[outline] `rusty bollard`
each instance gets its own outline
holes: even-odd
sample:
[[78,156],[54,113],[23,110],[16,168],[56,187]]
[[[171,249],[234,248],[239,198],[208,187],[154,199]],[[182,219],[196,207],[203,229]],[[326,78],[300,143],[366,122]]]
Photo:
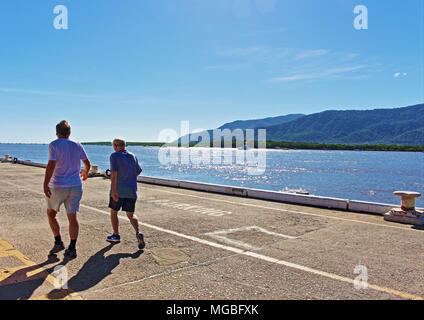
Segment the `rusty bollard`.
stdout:
[[424,225],[424,212],[422,211],[416,210],[415,203],[415,199],[421,196],[421,194],[417,192],[407,191],[395,191],[394,195],[401,197],[401,208],[394,208],[392,209],[384,215],[384,220],[391,221],[411,224],[418,225]]

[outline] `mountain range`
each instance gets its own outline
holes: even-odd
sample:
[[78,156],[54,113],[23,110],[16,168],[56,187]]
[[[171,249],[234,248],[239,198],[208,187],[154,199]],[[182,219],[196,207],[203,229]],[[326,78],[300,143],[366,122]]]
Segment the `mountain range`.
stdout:
[[[266,129],[267,141],[305,142],[310,143],[343,144],[357,145],[361,144],[412,145],[424,145],[424,104],[416,105],[398,108],[365,110],[330,110],[308,115],[300,114],[292,114],[281,116],[250,120],[239,120],[223,124],[218,129],[228,129],[233,130],[238,128],[243,130],[250,129]],[[200,142],[201,139],[191,139],[191,141]],[[207,130],[210,135],[213,130]]]

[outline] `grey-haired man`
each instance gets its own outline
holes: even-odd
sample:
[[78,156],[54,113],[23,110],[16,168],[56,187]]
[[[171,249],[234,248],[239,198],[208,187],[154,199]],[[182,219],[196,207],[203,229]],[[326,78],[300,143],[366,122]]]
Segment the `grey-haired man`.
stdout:
[[109,206],[111,210],[111,221],[113,229],[113,234],[107,237],[107,241],[112,242],[120,242],[119,225],[118,213],[121,209],[126,212],[127,216],[136,232],[136,236],[139,249],[143,249],[145,245],[143,234],[139,230],[139,224],[137,216],[134,214],[137,197],[137,177],[142,171],[137,158],[134,154],[126,150],[126,141],[118,138],[113,140],[113,147],[115,151],[110,157],[111,183],[111,188]]

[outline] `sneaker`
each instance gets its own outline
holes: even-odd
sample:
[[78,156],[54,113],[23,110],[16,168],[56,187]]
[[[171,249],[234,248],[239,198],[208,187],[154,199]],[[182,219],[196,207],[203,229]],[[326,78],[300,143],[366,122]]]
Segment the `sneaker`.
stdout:
[[137,232],[136,236],[138,241],[138,247],[140,250],[145,248],[145,246],[144,237],[142,233]]
[[53,248],[50,250],[49,255],[52,255],[57,253],[65,249],[64,243],[62,242],[58,243],[55,243]]
[[64,256],[69,259],[73,259],[77,257],[76,251],[75,247],[74,249],[69,249],[69,248],[65,250]]
[[120,242],[120,235],[113,235],[115,234],[112,235],[107,237],[107,241],[116,243]]

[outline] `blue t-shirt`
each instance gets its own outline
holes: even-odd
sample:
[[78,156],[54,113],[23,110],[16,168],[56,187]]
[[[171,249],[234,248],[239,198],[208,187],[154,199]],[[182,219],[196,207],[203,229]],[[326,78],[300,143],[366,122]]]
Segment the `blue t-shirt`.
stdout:
[[81,164],[81,160],[87,160],[87,155],[81,144],[71,140],[63,138],[60,138],[50,143],[49,148],[49,160],[53,160],[56,161],[56,166],[49,184],[50,187],[74,187],[82,185],[80,177]]
[[121,150],[114,153],[110,156],[110,170],[117,172],[117,184],[116,189],[119,198],[128,198],[137,199],[137,177],[142,171],[137,158],[134,154],[125,150]]

